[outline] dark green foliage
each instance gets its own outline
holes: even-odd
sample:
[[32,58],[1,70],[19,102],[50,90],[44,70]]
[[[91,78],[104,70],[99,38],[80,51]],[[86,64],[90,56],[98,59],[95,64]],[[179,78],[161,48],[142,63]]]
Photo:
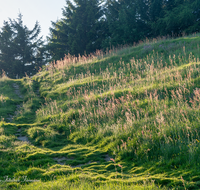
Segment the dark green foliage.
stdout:
[[152,26],[156,29],[158,35],[168,35],[177,36],[181,35],[185,33],[187,34],[191,33],[198,32],[200,28],[199,25],[199,1],[197,0],[185,0],[187,1],[181,0],[177,0],[167,1],[157,0],[160,2],[156,5],[161,5],[160,10],[160,14],[157,14],[157,17],[155,21]]
[[4,27],[3,25],[2,30],[0,34],[0,70],[1,68],[0,72],[2,75],[3,70],[7,72],[13,73],[14,72],[14,68],[13,68],[11,63],[13,63],[15,62],[14,53],[15,50],[13,40],[12,41],[13,34],[12,29],[8,22],[4,22]]
[[147,38],[153,38],[159,36],[175,36],[175,37],[196,32],[198,32],[200,28],[199,21],[200,23],[200,13],[199,8],[200,4],[198,0],[138,0],[105,0],[101,1],[95,0],[77,0],[72,3],[68,0],[66,2],[67,6],[63,10],[63,18],[56,22],[52,22],[52,26],[50,29],[50,37],[48,37],[48,44],[46,47],[51,56],[51,60],[59,60],[63,58],[68,54],[77,55],[75,56],[93,53],[98,49],[108,50],[121,45],[127,44],[131,45]]
[[117,1],[113,0],[109,0],[107,3],[106,17],[107,19],[109,30],[109,38],[103,43],[106,43],[109,47],[109,45],[113,45],[116,46],[120,44],[129,44],[134,42],[137,41],[143,37],[138,30],[137,13],[137,8],[135,2],[137,1],[133,0],[127,0],[129,1],[123,0]]
[[49,43],[47,46],[54,60],[57,60],[64,57],[65,55],[69,53],[73,55],[83,54],[88,53],[94,52],[101,47],[102,36],[104,35],[104,26],[102,18],[103,12],[99,4],[99,0],[75,0],[73,4],[70,0],[66,0],[67,6],[63,10],[63,16],[64,18],[56,22],[57,23],[52,22],[52,28],[50,28],[51,35],[48,39]]
[[9,20],[9,22],[4,22],[4,27],[3,25],[2,30],[0,33],[0,69],[5,71],[6,75],[13,78],[18,77],[22,77],[26,75],[24,74],[32,75],[37,72],[37,70],[45,63],[43,62],[44,56],[44,49],[42,48],[43,42],[38,36],[40,32],[40,27],[37,21],[32,31],[23,25],[22,16],[20,13],[17,20]]

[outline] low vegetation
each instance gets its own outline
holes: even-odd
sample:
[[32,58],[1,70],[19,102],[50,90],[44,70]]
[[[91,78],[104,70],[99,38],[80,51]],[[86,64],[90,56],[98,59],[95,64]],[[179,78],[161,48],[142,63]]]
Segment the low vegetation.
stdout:
[[123,189],[200,189],[200,156],[200,70],[199,51],[200,35],[195,35],[174,39],[156,39],[144,42],[132,47],[126,47],[119,49],[113,49],[106,53],[98,52],[93,56],[77,58],[69,55],[64,59],[48,65],[31,78],[27,77],[22,79],[12,80],[4,76],[0,80],[0,114],[1,118],[0,127],[0,187],[10,189]]

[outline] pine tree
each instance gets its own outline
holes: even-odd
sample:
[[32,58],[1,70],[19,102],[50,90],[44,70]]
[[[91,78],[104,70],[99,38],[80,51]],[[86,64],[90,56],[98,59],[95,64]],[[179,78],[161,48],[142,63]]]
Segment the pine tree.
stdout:
[[116,46],[120,44],[128,44],[132,43],[137,40],[141,37],[139,32],[138,31],[138,24],[136,8],[136,1],[134,0],[108,0],[107,2],[107,6],[106,17],[108,21],[109,31],[110,35],[108,39],[107,40],[107,46],[108,44]]
[[16,20],[12,20],[10,19],[11,26],[13,30],[14,34],[14,41],[16,49],[14,54],[17,61],[17,66],[16,71],[18,67],[18,69],[17,73],[21,76],[24,76],[26,72],[29,76],[36,66],[41,65],[42,58],[38,59],[37,57],[36,59],[38,52],[39,54],[39,49],[43,44],[42,37],[38,38],[38,36],[40,32],[40,27],[38,22],[36,22],[34,27],[31,31],[25,26],[23,25],[22,16],[20,13],[19,15],[16,22]]
[[159,18],[159,23],[161,24],[162,28],[160,28],[160,34],[165,35],[169,34],[174,36],[178,36],[183,34],[181,33],[188,33],[188,34],[195,31],[195,28],[200,28],[196,26],[197,16],[198,18],[197,13],[195,17],[195,8],[193,5],[194,0],[173,0],[171,1],[166,1],[165,4],[166,2],[164,9],[164,16],[161,18]]
[[148,18],[147,22],[149,25],[151,29],[150,36],[152,37],[156,37],[161,33],[159,32],[162,26],[160,25],[162,24],[158,24],[158,20],[159,18],[163,18],[164,13],[163,12],[163,0],[150,0],[148,6]]
[[14,62],[15,64],[14,52],[15,50],[13,40],[13,33],[11,28],[8,22],[4,22],[4,26],[2,27],[2,31],[0,33],[0,70],[1,68],[0,73],[1,75],[3,71],[7,71],[6,73],[7,75],[9,70],[9,74],[13,76],[14,74]]
[[100,4],[98,0],[74,0],[73,5],[70,0],[66,1],[67,6],[63,10],[63,18],[56,22],[52,22],[53,27],[50,28],[51,35],[48,39],[49,43],[47,47],[49,49],[53,59],[57,60],[64,57],[64,55],[69,53],[73,55],[84,54],[88,54],[93,52],[97,49],[101,48],[101,42],[104,34],[104,30],[102,26],[102,22],[103,18],[102,19],[103,12],[101,8]]
[[[22,16],[20,13],[19,15],[16,22],[16,20],[11,20],[10,18],[9,23],[5,22],[3,29],[2,27],[2,31],[0,34],[1,38],[0,39],[0,44],[1,58],[0,63],[1,69],[5,70],[5,72],[11,77],[15,77],[17,74],[20,78],[21,77],[25,76],[25,74],[31,75],[31,74],[35,73],[39,66],[40,66],[44,63],[43,50],[42,48],[43,42],[41,38],[42,37],[38,38],[38,36],[40,32],[40,27],[38,23],[39,22],[37,22],[32,30],[30,30],[25,26],[23,25]],[[5,53],[9,51],[9,53]]]
[[[139,31],[141,35],[140,40],[147,37],[151,37],[154,36],[154,29],[153,24],[155,21],[156,14],[155,14],[153,9],[155,8],[155,3],[152,2],[155,0],[136,0],[136,12],[137,18],[136,16],[138,27],[138,31]],[[154,18],[152,17],[155,16]]]
[[192,25],[188,28],[186,32],[189,34],[190,33],[199,32],[200,30],[200,1],[198,0],[190,0],[190,2],[189,2],[192,12],[193,16],[193,20]]
[[[131,44],[151,35],[152,32],[151,27],[150,10],[150,6],[149,6],[151,2],[150,0],[107,0],[107,6],[106,17],[108,21],[109,31],[109,38],[106,39],[107,43],[106,45],[109,46],[113,46],[112,45],[116,46],[122,44]],[[153,17],[154,16],[152,12]]]
[[46,47],[46,48],[49,53],[51,58],[50,61],[54,60],[58,60],[62,58],[67,54],[69,53],[69,47],[67,43],[68,41],[68,31],[70,30],[67,24],[64,23],[67,22],[63,19],[61,20],[56,22],[52,22],[52,26],[50,29],[50,36],[47,37],[48,43]]

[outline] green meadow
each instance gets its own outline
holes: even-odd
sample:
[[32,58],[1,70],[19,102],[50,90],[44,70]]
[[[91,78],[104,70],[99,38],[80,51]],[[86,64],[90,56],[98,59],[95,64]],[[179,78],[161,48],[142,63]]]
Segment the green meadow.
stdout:
[[200,189],[200,76],[200,63],[199,59],[200,53],[200,34],[174,39],[161,38],[142,42],[136,45],[129,47],[114,48],[106,52],[97,51],[94,55],[75,57],[68,55],[62,60],[47,65],[31,78],[27,77],[20,79],[9,79],[5,75],[0,78],[0,189],[72,189],[86,190],[101,189],[105,190],[116,189]]

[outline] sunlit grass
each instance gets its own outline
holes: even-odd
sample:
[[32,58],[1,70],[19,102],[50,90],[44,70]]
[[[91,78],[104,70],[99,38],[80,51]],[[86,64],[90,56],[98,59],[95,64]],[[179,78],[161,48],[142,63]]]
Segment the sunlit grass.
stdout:
[[[5,118],[11,112],[14,116],[12,123],[8,124],[5,120],[1,122],[0,133],[0,142],[1,150],[0,162],[6,169],[0,169],[1,179],[6,175],[11,177],[22,178],[26,176],[31,180],[42,180],[39,182],[27,184],[11,183],[1,186],[7,188],[12,187],[28,189],[75,189],[174,189],[199,188],[199,182],[200,124],[200,73],[199,50],[200,36],[189,37],[176,39],[153,39],[151,43],[147,41],[136,46],[113,49],[104,54],[100,51],[93,55],[75,58],[69,55],[62,60],[47,66],[31,79],[27,77],[20,80],[0,80],[0,110],[1,116]],[[18,82],[23,96],[23,101],[16,95],[12,86],[12,82]],[[16,135],[18,129],[21,136],[26,136],[30,142],[24,142],[18,141]],[[16,113],[15,109],[17,104],[21,105]]]

